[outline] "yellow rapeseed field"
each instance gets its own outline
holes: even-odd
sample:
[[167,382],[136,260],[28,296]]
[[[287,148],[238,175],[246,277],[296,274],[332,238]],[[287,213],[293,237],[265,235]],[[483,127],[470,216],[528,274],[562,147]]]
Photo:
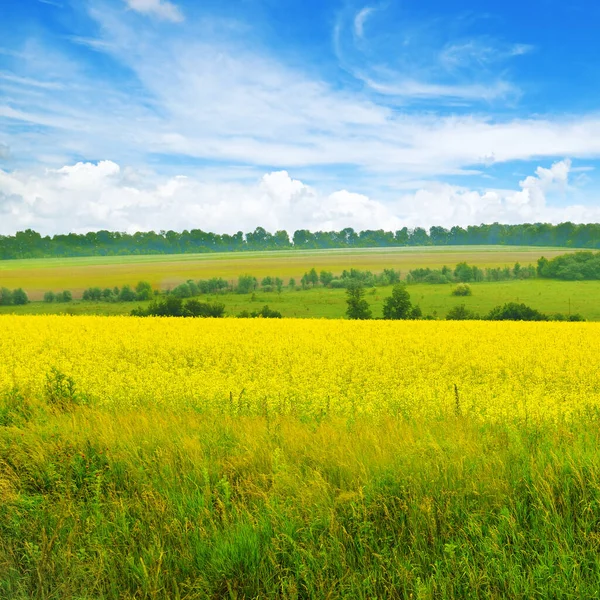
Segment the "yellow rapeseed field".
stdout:
[[317,416],[327,414],[349,417],[387,415],[431,418],[457,413],[492,421],[508,419],[559,420],[600,407],[600,379],[597,372],[600,353],[600,323],[387,322],[383,321],[360,322],[325,320],[255,320],[233,319],[209,320],[110,317],[0,316],[0,393],[16,387],[32,396],[43,397],[47,376],[56,369],[75,381],[77,392],[92,404],[128,407],[153,405],[237,414]]

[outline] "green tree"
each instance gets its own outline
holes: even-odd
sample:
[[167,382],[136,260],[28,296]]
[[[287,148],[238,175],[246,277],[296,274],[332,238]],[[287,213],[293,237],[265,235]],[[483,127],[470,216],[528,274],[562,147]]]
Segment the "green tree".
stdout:
[[29,299],[26,293],[22,288],[17,288],[12,293],[12,298],[13,304],[18,305],[24,305],[29,303]]
[[474,320],[479,319],[479,316],[474,312],[466,308],[464,304],[462,304],[454,307],[448,311],[446,318],[448,320]]
[[411,318],[413,307],[410,299],[410,295],[407,290],[405,284],[401,283],[397,283],[393,288],[392,295],[384,300],[383,313],[384,319],[394,320]]
[[145,281],[140,281],[136,287],[136,299],[139,301],[146,301],[152,299],[153,295],[153,291],[152,287],[150,283]]
[[358,320],[369,320],[372,316],[372,312],[368,303],[364,298],[365,292],[364,288],[361,283],[353,282],[348,285],[346,292],[347,300],[347,309],[346,314],[349,319]]
[[48,303],[52,303],[56,301],[56,296],[53,291],[49,291],[45,293],[43,298],[44,302]]

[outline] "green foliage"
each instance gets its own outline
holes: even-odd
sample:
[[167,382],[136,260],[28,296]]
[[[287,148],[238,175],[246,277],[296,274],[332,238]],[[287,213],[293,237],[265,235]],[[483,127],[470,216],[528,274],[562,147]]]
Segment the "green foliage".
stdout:
[[140,281],[137,285],[135,290],[136,294],[136,300],[141,301],[146,301],[152,299],[153,295],[154,295],[152,287],[150,283],[145,281]]
[[225,316],[225,305],[221,303],[209,303],[201,302],[195,299],[189,299],[184,303],[183,299],[173,294],[171,294],[160,300],[153,300],[146,309],[140,307],[131,311],[131,316],[146,317],[150,316],[163,317],[186,317],[219,318]]
[[0,426],[7,427],[21,427],[32,418],[33,410],[31,405],[17,388],[13,388],[8,391],[0,395]]
[[47,303],[51,303],[56,301],[56,296],[53,291],[49,291],[44,293],[43,301]]
[[85,301],[90,301],[97,302],[102,300],[102,290],[98,287],[92,287],[84,290],[82,298]]
[[64,291],[57,294],[56,297],[56,301],[60,303],[68,303],[72,301],[72,294],[69,290],[64,290]]
[[542,277],[574,281],[585,280],[600,280],[600,252],[586,252],[577,252],[556,257],[549,261],[543,257],[538,260],[537,273]]
[[246,274],[239,276],[236,289],[236,292],[240,294],[248,294],[255,291],[258,284],[257,280],[254,276]]
[[319,275],[319,279],[320,283],[324,286],[328,286],[334,278],[333,272],[322,270]]
[[522,321],[544,321],[548,320],[547,316],[537,310],[530,307],[522,303],[511,302],[501,306],[496,307],[486,316],[487,320],[499,320]]
[[365,293],[364,288],[360,282],[354,282],[348,286],[346,291],[347,303],[347,307],[346,314],[348,319],[357,320],[366,320],[371,319],[372,313],[368,302],[364,299]]
[[44,386],[46,402],[53,408],[61,412],[67,412],[71,411],[77,406],[82,403],[82,397],[78,394],[74,380],[55,367],[52,367],[51,371],[46,374],[45,387]]
[[13,291],[12,296],[12,300],[14,305],[24,305],[29,303],[29,299],[27,294],[22,288],[18,288]]
[[468,296],[472,296],[472,290],[471,288],[468,284],[462,283],[460,284],[459,284],[453,289],[452,294],[454,296],[460,296],[464,297]]
[[171,292],[173,296],[180,299],[191,298],[193,294],[188,283],[182,283],[174,288]]
[[3,287],[1,288],[0,289],[0,305],[5,306],[9,306],[13,304],[13,300],[12,293],[8,288]]
[[326,413],[310,420],[283,414],[276,408],[262,416],[245,416],[244,395],[235,393],[230,397],[227,415],[209,415],[171,408],[116,411],[94,407],[68,418],[58,412],[37,420],[33,414],[22,432],[0,431],[0,533],[0,597],[15,600],[39,598],[83,599],[184,598],[449,598],[597,598],[600,563],[597,533],[600,496],[598,415],[593,412],[550,427],[520,421],[481,425],[464,410],[461,419],[451,415],[432,422],[391,418],[372,421],[358,417],[351,423]]
[[397,283],[392,290],[392,295],[384,300],[383,313],[383,318],[396,320],[414,318],[413,307],[410,299],[410,295],[403,283]]
[[238,316],[238,318],[282,318],[282,315],[279,311],[270,309],[268,305],[266,305],[259,311],[249,311],[245,310],[241,312]]
[[465,305],[461,304],[456,306],[449,310],[446,316],[446,320],[475,320],[479,319],[479,315],[473,311],[467,309]]
[[124,302],[132,302],[136,300],[136,295],[135,291],[131,289],[130,285],[124,285],[121,289],[119,295],[119,301]]

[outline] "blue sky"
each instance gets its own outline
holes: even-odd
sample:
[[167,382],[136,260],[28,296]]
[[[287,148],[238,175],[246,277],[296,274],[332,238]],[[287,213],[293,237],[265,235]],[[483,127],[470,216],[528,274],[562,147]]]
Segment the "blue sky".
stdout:
[[485,5],[469,0],[414,0],[373,2],[270,0],[191,1],[141,0],[3,0],[0,24],[0,234],[31,226],[46,233],[104,228],[126,230],[200,227],[217,231],[249,230],[259,225],[272,229],[386,228],[490,222],[600,221],[597,166],[600,155],[600,115],[598,110],[600,6],[592,2],[543,0]]

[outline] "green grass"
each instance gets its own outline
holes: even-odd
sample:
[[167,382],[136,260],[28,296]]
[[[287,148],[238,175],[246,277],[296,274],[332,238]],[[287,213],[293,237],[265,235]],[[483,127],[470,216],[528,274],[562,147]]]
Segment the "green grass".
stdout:
[[[420,305],[424,313],[443,318],[452,307],[464,303],[467,307],[483,316],[495,306],[513,301],[525,303],[545,313],[580,313],[588,320],[600,321],[600,281],[574,282],[535,279],[471,284],[473,296],[457,298],[451,295],[453,284],[441,285],[415,284],[408,287],[412,302]],[[251,295],[226,294],[217,296],[204,296],[199,299],[225,303],[227,314],[235,316],[245,309],[250,311],[259,309],[266,304],[282,313],[283,317],[339,318],[344,317],[346,309],[346,295],[343,289],[316,288],[298,291],[285,289],[281,294],[257,292],[253,301]],[[0,314],[51,314],[55,313],[78,314],[129,314],[132,308],[148,303],[98,303],[77,301],[67,304],[49,304],[36,301],[21,307],[0,307]],[[366,299],[372,306],[374,316],[382,316],[383,300],[391,294],[391,286],[367,290]]]
[[242,274],[249,273],[259,278],[267,275],[298,279],[312,267],[339,273],[345,269],[356,268],[380,272],[385,268],[397,268],[405,274],[411,269],[421,267],[439,268],[445,265],[453,267],[462,260],[483,267],[501,267],[519,262],[523,265],[534,264],[542,254],[549,258],[574,250],[556,248],[490,246],[450,246],[436,247],[377,248],[350,250],[337,249],[327,250],[198,254],[95,257],[52,259],[9,260],[0,261],[0,286],[12,289],[23,287],[32,299],[41,300],[45,291],[71,290],[75,297],[79,297],[85,288],[96,286],[101,288],[135,284],[142,279],[148,281],[156,288],[167,289],[189,279],[201,279],[220,277],[232,281]]
[[47,599],[76,600],[247,598],[422,598],[599,598],[600,427],[594,415],[579,421],[548,426],[519,422],[491,426],[472,421],[466,416],[424,423],[389,416],[376,420],[338,420],[325,414],[310,420],[272,414],[260,417],[144,409],[129,413],[84,406],[60,413],[39,399],[13,397],[0,400],[0,597],[15,600]]

